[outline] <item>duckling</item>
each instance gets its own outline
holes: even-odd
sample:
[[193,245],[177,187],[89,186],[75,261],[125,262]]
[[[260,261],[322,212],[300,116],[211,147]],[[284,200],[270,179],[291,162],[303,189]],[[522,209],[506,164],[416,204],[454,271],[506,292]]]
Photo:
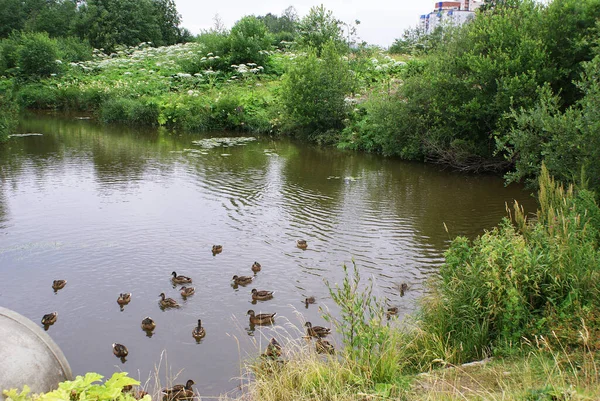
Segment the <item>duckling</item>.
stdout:
[[262,313],[257,315],[256,316],[254,310],[250,310],[246,313],[251,316],[249,317],[250,323],[255,325],[270,324],[274,322],[274,317],[277,313]]
[[117,301],[117,303],[121,306],[123,306],[129,304],[131,299],[131,293],[121,293],[118,298]]
[[168,400],[183,399],[189,398],[193,398],[194,394],[192,387],[195,383],[193,380],[187,380],[185,385],[178,384],[173,386],[174,387],[162,389],[162,393],[164,393]]
[[267,346],[265,351],[264,356],[273,359],[275,359],[281,356],[282,351],[282,347],[281,346],[275,338],[272,338]]
[[223,246],[221,245],[214,245],[213,244],[212,249],[213,256],[222,252],[223,248]]
[[159,296],[161,297],[161,300],[159,302],[161,307],[165,308],[172,307],[179,307],[178,302],[171,298],[165,298],[165,294],[163,293],[162,292]]
[[243,286],[249,284],[253,279],[253,277],[247,276],[240,276],[234,275],[232,279],[233,280],[235,285],[241,285]]
[[297,247],[304,250],[307,249],[308,245],[306,240],[300,239],[298,240],[297,241]]
[[181,292],[181,294],[184,298],[193,295],[195,292],[195,288],[193,287],[186,287],[184,286],[180,288]]
[[47,326],[49,326],[55,323],[57,319],[57,312],[51,312],[53,313],[46,314],[43,316],[41,321],[42,325]]
[[390,319],[390,317],[399,315],[398,314],[399,308],[397,307],[389,307],[388,309],[387,307],[386,315],[387,319]]
[[261,264],[255,261],[252,266],[251,269],[254,273],[261,271]]
[[154,330],[154,329],[156,325],[153,319],[149,317],[147,317],[142,320],[141,327],[143,330],[150,331]]
[[312,326],[311,322],[306,321],[305,326],[307,329],[307,335],[314,337],[324,337],[331,333],[331,329],[319,326]]
[[206,334],[205,329],[201,324],[201,320],[199,318],[197,327],[195,327],[192,333],[192,336],[196,339],[198,340],[203,338]]
[[307,309],[308,307],[309,304],[313,304],[317,301],[316,300],[314,296],[310,296],[310,297],[305,298],[305,304]]
[[66,280],[54,280],[53,283],[52,287],[56,293],[60,289],[64,288],[67,282]]
[[114,343],[112,344],[113,350],[113,354],[118,357],[121,358],[125,358],[128,354],[128,350],[125,346],[121,344]]
[[316,342],[316,349],[317,353],[323,354],[325,353],[329,354],[333,354],[335,353],[335,349],[333,345],[329,341],[323,340],[319,337]]
[[177,284],[181,284],[192,283],[192,279],[190,277],[179,275],[174,271],[170,274],[172,274],[172,281]]
[[260,290],[252,289],[251,292],[253,301],[254,300],[267,300],[273,298],[273,291]]

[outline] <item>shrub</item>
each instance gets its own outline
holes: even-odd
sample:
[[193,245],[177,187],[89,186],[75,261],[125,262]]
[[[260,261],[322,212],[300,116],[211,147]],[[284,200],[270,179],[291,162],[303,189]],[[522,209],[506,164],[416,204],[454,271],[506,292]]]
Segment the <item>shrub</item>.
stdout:
[[520,342],[522,338],[532,338],[536,335],[547,335],[575,316],[584,317],[588,310],[596,310],[600,305],[600,295],[597,285],[600,275],[600,253],[598,249],[598,231],[597,222],[600,211],[587,190],[575,192],[572,186],[565,189],[553,180],[543,165],[539,181],[539,209],[536,222],[528,222],[522,209],[515,205],[514,218],[516,227],[507,219],[498,227],[478,238],[472,243],[462,236],[454,240],[446,255],[446,263],[442,266],[434,303],[424,305],[421,328],[426,332],[435,334],[445,342],[447,347],[454,351],[452,363],[480,358],[497,349]]
[[[24,386],[23,390],[20,392],[16,389],[4,390],[3,393],[10,401],[69,401],[74,399],[83,400],[108,401],[114,400],[131,401],[137,400],[131,392],[123,392],[124,387],[133,385],[137,386],[141,383],[134,379],[127,377],[127,373],[123,372],[113,374],[111,378],[107,380],[102,384],[94,384],[104,377],[96,373],[88,373],[84,376],[78,376],[72,381],[65,381],[59,384],[58,389],[44,394],[34,395],[30,395],[30,390],[28,386]],[[141,399],[145,401],[151,401],[150,395],[144,395]]]
[[117,98],[110,98],[103,103],[100,109],[100,114],[101,118],[104,122],[142,125],[151,126],[157,125],[160,112],[158,105],[153,102],[149,102],[139,99]]
[[19,69],[19,74],[25,77],[37,78],[42,77],[47,77],[54,73],[60,72],[60,65],[57,61],[58,57],[58,48],[56,40],[50,39],[46,33],[26,33],[22,35],[19,49],[17,53],[17,65]]
[[20,88],[17,94],[17,100],[20,105],[25,108],[38,109],[51,109],[56,107],[58,96],[56,88],[51,86],[38,83],[31,83]]
[[58,50],[60,58],[63,62],[69,62],[86,61],[92,59],[93,49],[88,42],[75,37],[62,37],[57,39]]
[[315,51],[311,49],[306,56],[298,57],[285,76],[281,91],[281,97],[287,119],[287,130],[313,140],[319,139],[328,143],[335,139],[330,132],[342,129],[347,110],[345,98],[351,87],[351,79],[347,65],[341,58],[337,51],[334,43],[330,43],[323,49],[323,58],[319,59]]
[[229,37],[230,51],[230,60],[231,64],[249,63],[253,62],[264,67],[268,59],[268,55],[267,51],[271,49],[271,38],[266,28],[265,24],[254,16],[245,16],[232,27]]
[[10,88],[0,87],[0,143],[5,142],[14,131],[16,129],[18,121],[17,114],[18,110],[16,102],[12,99],[12,92]]

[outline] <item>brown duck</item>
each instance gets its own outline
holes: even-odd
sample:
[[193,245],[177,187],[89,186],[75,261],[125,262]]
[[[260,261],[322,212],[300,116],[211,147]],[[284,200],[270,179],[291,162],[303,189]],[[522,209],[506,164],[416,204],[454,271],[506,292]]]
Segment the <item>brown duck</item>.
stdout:
[[113,354],[118,357],[121,358],[125,358],[128,354],[128,350],[125,346],[121,344],[114,343],[112,344],[113,350]]
[[149,317],[147,317],[142,320],[141,327],[143,330],[150,331],[155,330],[153,329],[157,326],[156,325],[153,319]]
[[173,386],[174,387],[162,389],[162,393],[164,393],[168,400],[183,399],[193,398],[194,394],[192,387],[195,383],[193,380],[187,380],[185,385],[178,384]]
[[307,329],[307,333],[309,336],[316,337],[324,337],[331,333],[331,329],[319,326],[312,326],[311,322],[306,321],[305,326]]
[[53,288],[55,292],[65,287],[65,286],[67,282],[66,280],[54,280],[53,283],[52,288]]
[[257,315],[256,316],[254,311],[253,310],[249,310],[246,315],[250,315],[249,319],[251,324],[259,325],[266,324],[270,324],[274,322],[274,317],[277,313],[262,313]]
[[261,271],[261,264],[255,261],[252,266],[251,269],[254,273]]
[[57,312],[51,312],[53,313],[46,314],[42,317],[41,321],[42,325],[47,326],[51,325],[55,323],[57,319]]
[[195,292],[195,288],[193,287],[186,287],[184,286],[180,288],[180,292],[181,294],[184,298],[193,295]]
[[323,340],[319,337],[316,342],[316,349],[317,353],[324,354],[333,354],[335,353],[335,349],[333,345],[329,341]]
[[173,307],[177,307],[180,305],[174,299],[170,298],[166,298],[164,293],[160,293],[162,294],[158,295],[162,298],[161,299],[159,302],[161,307],[166,308]]
[[198,319],[198,323],[197,327],[195,327],[192,333],[192,336],[196,339],[198,340],[203,338],[206,334],[204,327],[202,327],[201,321],[202,320]]
[[253,301],[254,300],[267,300],[273,298],[273,291],[270,291],[253,289],[251,291]]
[[171,280],[175,283],[178,284],[183,284],[192,283],[192,279],[189,277],[181,275],[177,275],[177,274],[174,270],[171,274],[173,276]]
[[235,285],[241,285],[243,286],[248,284],[253,281],[253,277],[247,276],[240,276],[234,275],[232,279],[233,280]]
[[121,306],[123,306],[129,304],[131,300],[131,293],[121,293],[118,298],[117,301],[117,303]]
[[282,351],[282,347],[281,346],[275,338],[272,338],[267,346],[264,354],[263,355],[269,358],[274,359],[275,359],[281,356]]

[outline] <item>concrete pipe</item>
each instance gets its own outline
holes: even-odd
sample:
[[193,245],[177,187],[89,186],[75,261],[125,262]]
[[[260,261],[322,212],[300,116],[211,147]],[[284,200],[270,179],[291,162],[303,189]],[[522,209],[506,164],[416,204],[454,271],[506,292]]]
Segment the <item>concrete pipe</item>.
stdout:
[[33,322],[25,317],[11,310],[0,307],[0,400],[5,400],[5,396],[1,394],[2,390],[14,388],[21,390],[24,385],[28,385],[33,393],[47,392],[56,389],[61,381],[73,379],[70,367],[63,353],[49,335]]

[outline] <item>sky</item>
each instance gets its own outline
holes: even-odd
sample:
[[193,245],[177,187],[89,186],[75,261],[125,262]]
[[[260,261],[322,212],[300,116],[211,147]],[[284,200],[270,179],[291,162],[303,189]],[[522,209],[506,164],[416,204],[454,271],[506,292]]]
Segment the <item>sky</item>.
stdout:
[[186,0],[175,0],[178,11],[182,16],[182,25],[194,34],[214,26],[214,18],[217,13],[227,28],[231,28],[236,21],[246,15],[264,15],[268,13],[279,15],[288,7],[293,6],[300,17],[306,16],[312,6],[324,5],[327,9],[331,10],[336,18],[350,24],[359,19],[358,34],[359,38],[369,43],[387,47],[393,43],[394,39],[400,38],[405,29],[418,25],[420,14],[427,14],[434,9],[435,0],[311,0],[260,0],[255,3],[247,0],[214,0],[210,1]]

